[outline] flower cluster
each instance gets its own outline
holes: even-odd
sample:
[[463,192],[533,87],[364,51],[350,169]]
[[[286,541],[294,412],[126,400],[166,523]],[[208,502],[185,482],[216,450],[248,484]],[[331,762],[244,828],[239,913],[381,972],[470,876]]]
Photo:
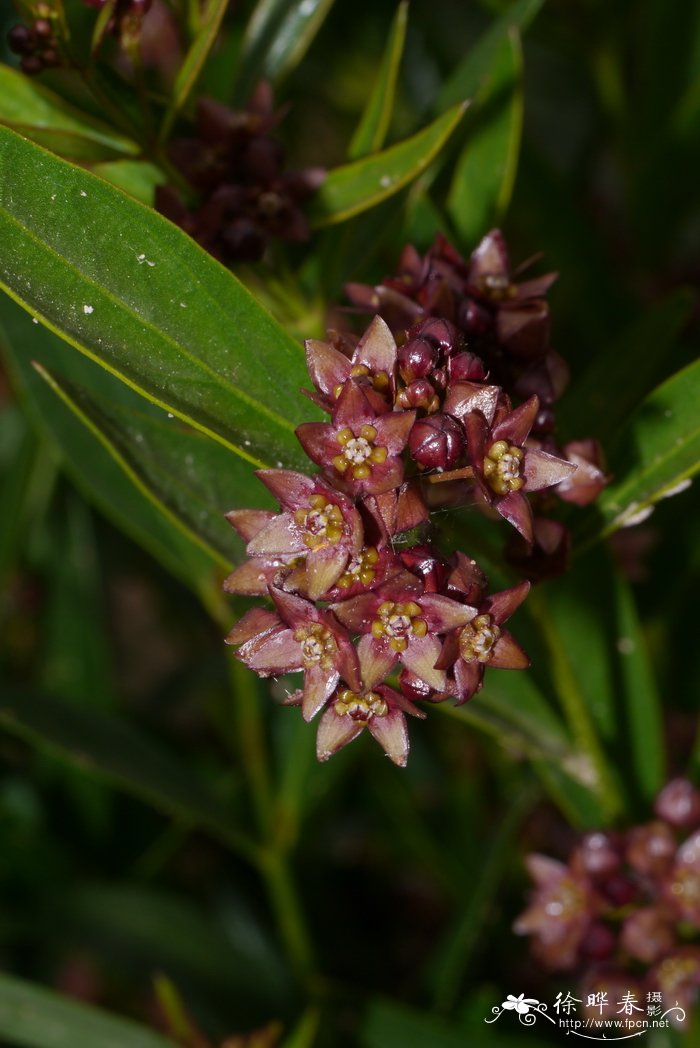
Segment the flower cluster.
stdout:
[[61,65],[61,57],[55,27],[56,12],[48,5],[39,3],[35,9],[36,16],[30,25],[17,24],[8,31],[7,40],[10,51],[21,56],[20,67],[24,73],[31,76],[36,75],[47,69]]
[[[303,671],[303,687],[289,697],[308,721],[320,713],[317,753],[324,760],[367,728],[397,764],[404,765],[409,751],[405,715],[424,716],[416,702],[467,701],[481,688],[486,668],[525,669],[529,660],[504,625],[528,594],[529,581],[489,595],[487,580],[473,559],[460,552],[444,558],[429,541],[406,547],[396,539],[429,520],[435,492],[446,481],[469,486],[477,500],[510,523],[529,549],[538,539],[528,496],[566,482],[572,487],[578,464],[553,452],[541,438],[543,409],[537,392],[532,392],[516,407],[504,387],[491,379],[490,362],[477,355],[453,321],[444,317],[411,318],[410,327],[396,336],[378,315],[360,338],[332,333],[328,340],[306,342],[308,370],[315,389],[307,395],[329,415],[329,421],[303,423],[295,432],[305,452],[321,471],[313,476],[281,469],[259,470],[258,477],[279,502],[280,511],[235,510],[227,517],[246,542],[248,559],[229,576],[224,587],[231,593],[271,596],[275,610],[254,609],[246,614],[227,638],[247,666],[262,676]],[[494,231],[477,250],[475,257],[503,239]]]
[[661,791],[654,805],[655,820],[622,833],[594,832],[583,836],[566,864],[536,853],[527,857],[526,865],[536,887],[529,906],[515,921],[514,931],[532,937],[532,952],[551,970],[579,970],[585,995],[624,982],[625,988],[658,989],[687,1009],[696,998],[700,984],[700,793],[685,779],[675,779]]
[[269,84],[261,83],[254,93],[246,110],[234,111],[211,99],[201,98],[197,102],[196,137],[174,139],[169,146],[171,159],[198,197],[196,207],[190,207],[173,186],[158,186],[155,203],[158,210],[181,227],[210,253],[226,264],[260,260],[270,236],[297,242],[309,238],[308,225],[300,205],[311,195],[323,180],[324,172],[317,168],[288,172],[283,170],[283,151],[270,133],[279,119],[272,109],[272,96]]
[[[524,476],[530,493],[557,484],[556,493],[563,500],[584,506],[594,500],[606,484],[601,449],[594,439],[574,440],[559,447],[555,439],[555,404],[567,386],[569,375],[565,360],[549,345],[550,319],[546,293],[556,278],[555,273],[516,282],[502,233],[493,229],[466,261],[441,235],[423,258],[410,246],[403,251],[398,274],[375,286],[348,284],[345,292],[357,308],[383,316],[400,345],[401,402],[417,407],[424,420],[413,434],[412,449],[418,465],[452,470],[466,457],[474,471],[482,497],[518,529],[507,555],[511,564],[532,580],[560,573],[566,565],[571,538],[564,525],[546,515],[548,500],[540,496],[527,505],[519,494]],[[508,417],[504,407],[508,398],[523,402],[519,413]],[[565,474],[552,458],[572,463],[578,468]],[[464,425],[455,428],[454,417]]]

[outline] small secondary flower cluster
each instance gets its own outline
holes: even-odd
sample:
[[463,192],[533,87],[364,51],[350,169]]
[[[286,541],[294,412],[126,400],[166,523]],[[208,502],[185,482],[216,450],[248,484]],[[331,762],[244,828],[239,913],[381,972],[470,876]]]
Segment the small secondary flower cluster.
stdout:
[[[261,676],[304,671],[304,685],[288,701],[299,704],[307,721],[321,712],[316,752],[323,761],[367,728],[395,763],[404,766],[409,752],[405,714],[424,716],[415,701],[466,703],[481,687],[486,667],[523,669],[529,659],[503,625],[529,592],[529,581],[489,596],[486,579],[473,560],[459,552],[446,559],[428,543],[400,549],[395,538],[429,521],[434,480],[468,484],[479,501],[513,525],[529,547],[536,540],[528,494],[573,481],[578,464],[553,454],[529,434],[543,414],[539,396],[533,392],[515,409],[504,387],[489,380],[489,369],[450,319],[426,316],[396,337],[378,315],[359,339],[333,333],[328,341],[310,340],[306,343],[308,369],[315,389],[307,395],[328,413],[331,421],[303,423],[296,432],[303,449],[322,472],[312,477],[286,470],[260,470],[257,475],[280,503],[280,512],[235,510],[227,518],[246,541],[248,558],[224,584],[228,592],[271,596],[276,610],[253,609],[232,629],[227,642],[239,645],[238,658]],[[500,274],[502,237],[493,231],[475,252],[485,287],[489,257]]]
[[600,990],[622,986],[643,993],[645,989],[661,989],[668,1000],[674,1000],[688,1008],[696,998],[700,982],[700,792],[686,779],[675,779],[662,790],[654,803],[655,820],[622,833],[595,832],[584,835],[566,864],[540,854],[530,854],[525,862],[536,887],[529,906],[513,925],[516,933],[531,936],[531,950],[544,965],[553,970],[580,970],[583,996],[594,996]]

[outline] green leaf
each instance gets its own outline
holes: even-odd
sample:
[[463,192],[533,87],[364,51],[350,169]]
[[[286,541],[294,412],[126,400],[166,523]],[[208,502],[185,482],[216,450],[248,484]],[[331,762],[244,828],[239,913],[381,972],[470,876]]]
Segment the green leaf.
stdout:
[[0,63],[0,123],[12,128],[36,142],[74,160],[93,161],[138,154],[139,148],[136,143],[122,135],[106,123],[77,109],[51,90],[33,79],[6,65]]
[[387,41],[386,47],[375,83],[358,126],[353,136],[348,152],[348,159],[355,160],[379,150],[384,143],[393,111],[397,80],[405,41],[408,12],[408,0],[401,0],[397,8]]
[[439,153],[459,123],[467,106],[459,103],[412,137],[390,147],[382,152],[334,169],[329,172],[324,182],[314,196],[309,209],[309,217],[315,227],[341,222],[374,206],[393,195],[420,175]]
[[178,71],[171,93],[169,104],[164,116],[160,132],[160,141],[166,141],[174,121],[190,94],[200,74],[208,56],[215,42],[224,16],[229,5],[229,0],[207,0],[200,18],[197,32]]
[[[37,429],[43,433],[54,452],[59,454],[68,473],[84,494],[122,530],[149,552],[170,572],[197,592],[210,583],[214,561],[178,529],[143,495],[137,490],[105,448],[64,403],[58,399],[31,365],[31,357],[37,357],[79,378],[82,383],[110,390],[112,400],[129,390],[87,358],[77,354],[50,332],[32,323],[27,314],[8,298],[0,296],[0,351]],[[130,398],[145,403],[134,395]]]
[[128,1019],[120,1018],[30,983],[2,974],[0,978],[0,1034],[9,1044],[25,1046],[29,1048],[75,1048],[79,1045],[101,1048],[173,1048],[173,1041]]
[[297,390],[306,377],[300,348],[229,272],[216,262],[175,226],[102,180],[48,154],[5,129],[0,129],[0,233],[3,245],[2,285],[9,294],[68,342],[97,361],[143,395],[223,443],[254,464],[306,463],[294,435],[295,424],[309,417],[309,407]]
[[471,116],[471,131],[457,161],[447,201],[447,208],[454,225],[465,243],[476,242],[486,231],[500,220],[509,203],[515,181],[523,120],[522,69],[522,54],[519,33],[512,28],[495,50],[491,67],[479,94],[477,110]]
[[[100,441],[140,491],[177,527],[183,530],[191,540],[200,544],[210,556],[226,568],[243,554],[242,542],[224,517],[224,513],[245,501],[246,505],[264,500],[266,506],[273,505],[264,495],[262,485],[252,485],[253,476],[248,465],[199,433],[172,421],[115,405],[49,373],[37,365],[37,369],[54,391]],[[253,489],[253,498],[248,495],[249,487]]]
[[307,51],[333,4],[333,0],[258,0],[246,29],[240,61],[237,89],[238,100],[246,99],[255,83],[261,79],[267,79],[276,82],[295,67]]
[[130,160],[120,160],[91,165],[91,169],[94,173],[148,206],[153,206],[155,187],[164,183],[168,180],[161,169],[150,163],[144,161]]
[[443,1019],[425,1012],[420,1012],[392,1002],[375,999],[370,1005],[360,1032],[359,1043],[362,1048],[403,1048],[421,1045],[431,1048],[465,1048],[465,1034],[457,1028],[446,1023]]
[[233,849],[249,857],[254,854],[255,846],[233,826],[230,813],[210,792],[207,787],[160,747],[154,744],[132,725],[117,716],[64,701],[59,698],[11,690],[0,697],[0,727],[99,779],[108,781],[186,824],[206,830]]
[[609,344],[604,346],[595,355],[589,367],[570,388],[561,405],[561,416],[568,433],[575,437],[591,431],[590,419],[595,417],[595,435],[605,444],[624,424],[629,414],[661,379],[668,375],[674,344],[693,310],[696,294],[686,289],[679,289],[652,306],[636,319]]
[[441,110],[465,98],[473,99],[477,97],[485,80],[491,75],[492,68],[503,45],[503,40],[510,35],[512,28],[523,32],[535,17],[545,0],[518,0],[507,8],[504,13],[477,42],[453,72],[444,85],[438,96],[436,109]]
[[656,502],[684,490],[700,467],[700,424],[697,405],[700,401],[700,361],[696,361],[669,379],[651,393],[628,420],[610,454],[611,471],[616,479],[604,490],[580,528],[582,537],[601,538],[644,518]]

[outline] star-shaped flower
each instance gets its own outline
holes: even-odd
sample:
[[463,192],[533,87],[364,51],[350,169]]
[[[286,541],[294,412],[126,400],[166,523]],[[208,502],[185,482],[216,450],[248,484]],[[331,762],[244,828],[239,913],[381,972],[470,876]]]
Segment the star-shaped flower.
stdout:
[[380,413],[391,409],[395,387],[395,375],[397,356],[397,348],[394,338],[385,322],[379,317],[375,317],[359,341],[349,357],[330,342],[310,339],[305,342],[308,372],[319,394],[312,398],[330,413],[347,381],[352,379],[361,386],[372,406]]

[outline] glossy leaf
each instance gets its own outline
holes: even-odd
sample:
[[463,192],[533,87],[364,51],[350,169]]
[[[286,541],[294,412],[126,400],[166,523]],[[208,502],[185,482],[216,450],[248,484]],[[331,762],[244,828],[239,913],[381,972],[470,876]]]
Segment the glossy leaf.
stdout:
[[324,21],[333,4],[333,0],[258,0],[246,30],[240,62],[237,87],[239,100],[245,100],[258,79],[268,79],[275,82],[293,69],[303,57]]
[[441,110],[465,98],[472,99],[477,97],[485,80],[489,77],[498,53],[513,29],[523,32],[535,17],[545,0],[516,0],[505,11],[467,53],[465,57],[442,87],[437,100],[437,108]]
[[170,101],[162,122],[160,136],[162,141],[166,140],[176,117],[185,104],[201,72],[205,62],[216,40],[224,16],[229,5],[229,0],[206,0],[196,33],[178,71],[170,96]]
[[174,1048],[171,1040],[131,1020],[111,1015],[74,999],[64,997],[53,991],[4,974],[0,974],[0,1033],[5,1043],[30,1048],[75,1048],[79,1045],[107,1048]]
[[355,160],[378,151],[383,146],[389,126],[393,110],[398,76],[405,41],[408,12],[408,0],[401,0],[397,8],[389,35],[377,78],[358,126],[353,136],[348,152],[348,159]]
[[145,161],[131,160],[119,160],[92,165],[91,169],[94,173],[148,206],[153,206],[155,186],[165,183],[167,179],[163,172],[156,166]]
[[41,369],[40,373],[62,400],[100,441],[136,486],[170,520],[225,568],[243,557],[243,544],[224,517],[225,511],[243,504],[247,506],[264,499],[266,507],[274,504],[264,497],[264,488],[256,483],[248,465],[199,433],[165,418],[157,418],[125,407],[121,408]]
[[509,203],[515,181],[523,120],[522,76],[522,52],[518,31],[512,28],[495,49],[491,68],[479,92],[478,106],[471,116],[473,123],[457,162],[447,202],[448,210],[453,223],[465,243],[474,243],[490,228],[499,222]]
[[187,824],[207,830],[224,843],[248,856],[255,850],[252,843],[232,825],[230,814],[207,787],[160,747],[155,745],[128,722],[108,713],[75,705],[55,697],[6,689],[0,700],[0,726],[5,730],[24,739],[34,746],[126,791]]
[[0,64],[0,122],[53,151],[75,160],[94,161],[139,154],[137,144],[100,120],[77,109],[43,84],[4,64]]
[[294,435],[295,424],[309,417],[307,402],[297,393],[306,376],[301,349],[233,276],[171,223],[101,180],[45,152],[5,129],[0,130],[0,233],[3,245],[2,284],[9,294],[64,339],[106,367],[146,397],[210,435],[255,464],[291,464],[306,462]]
[[692,478],[700,469],[700,424],[697,405],[700,401],[700,362],[696,361],[669,379],[650,394],[629,419],[610,454],[610,464],[614,479],[610,486],[602,493],[581,529],[582,536],[605,537],[621,527],[628,526],[644,518],[656,502],[663,498],[678,494],[688,486]]
[[[103,392],[110,391],[112,401],[129,390],[87,358],[77,354],[50,332],[32,323],[28,315],[9,299],[4,297],[0,301],[0,352],[35,424],[61,459],[66,470],[83,493],[122,530],[149,552],[169,571],[197,592],[210,583],[214,560],[170,522],[132,483],[102,444],[52,391],[31,365],[31,358],[38,358],[75,376],[84,384],[91,383]],[[133,395],[131,399],[146,403]]]
[[376,205],[394,194],[419,176],[439,153],[459,123],[466,108],[464,103],[449,110],[415,135],[379,153],[334,169],[329,172],[323,184],[314,196],[309,209],[309,215],[313,225],[317,227],[344,221]]

